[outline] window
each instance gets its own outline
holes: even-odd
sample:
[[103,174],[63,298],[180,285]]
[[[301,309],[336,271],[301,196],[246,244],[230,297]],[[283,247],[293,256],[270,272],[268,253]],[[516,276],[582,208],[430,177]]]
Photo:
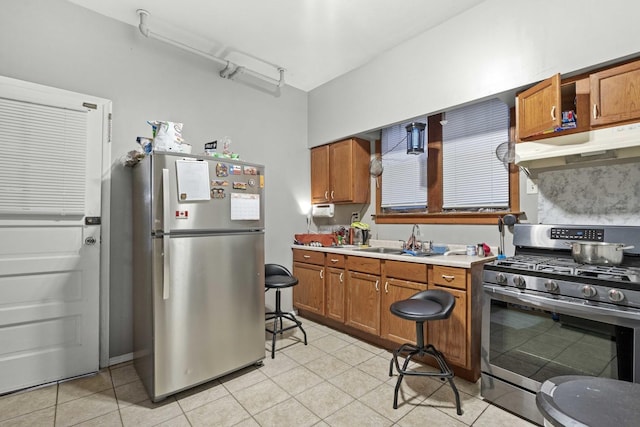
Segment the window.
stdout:
[[407,137],[406,125],[415,122],[426,123],[426,117],[406,122],[382,129],[382,157],[384,181],[381,194],[381,206],[386,209],[394,210],[425,209],[427,205],[427,176],[426,172],[427,164],[426,154],[407,154],[406,135]]
[[[447,112],[445,122],[443,113],[427,117],[427,154],[416,156],[406,154],[406,140],[399,142],[406,134],[405,123],[382,129],[382,140],[377,149],[382,154],[384,169],[381,178],[381,187],[377,191],[377,202],[376,223],[402,223],[495,224],[498,217],[508,212],[519,212],[519,174],[517,166],[504,164],[497,159],[495,152],[498,145],[513,138],[512,116],[514,111],[498,99],[493,99]],[[403,159],[408,162],[417,161],[417,166],[402,163]],[[394,197],[401,197],[400,201],[393,202]]]
[[443,170],[443,209],[461,209],[474,210],[498,208],[509,209],[509,169],[494,155],[498,145],[509,140],[509,115],[508,106],[499,100],[493,99],[488,101],[457,109],[446,113],[447,124],[443,126],[443,148],[442,152]]

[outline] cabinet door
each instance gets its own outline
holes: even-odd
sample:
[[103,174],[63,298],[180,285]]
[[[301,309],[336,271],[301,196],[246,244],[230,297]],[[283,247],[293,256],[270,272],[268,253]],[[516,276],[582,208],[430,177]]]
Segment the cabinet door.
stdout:
[[352,140],[345,140],[345,141],[334,143],[330,145],[329,155],[330,171],[330,200],[333,202],[348,202],[353,200],[353,192],[354,180]]
[[516,105],[517,138],[522,139],[560,126],[562,114],[561,107],[560,73],[548,79],[543,81],[518,95]]
[[329,201],[330,190],[329,179],[330,175],[329,166],[329,145],[312,148],[311,151],[311,193],[312,203],[323,203]]
[[372,275],[349,271],[347,282],[347,303],[346,324],[353,327],[374,335],[378,336],[380,331],[380,276]]
[[416,323],[413,321],[406,320],[394,315],[390,311],[390,307],[392,303],[409,298],[419,292],[427,289],[427,284],[389,278],[385,281],[382,292],[381,316],[381,337],[402,344],[408,342],[416,344]]
[[326,283],[326,316],[339,322],[344,323],[345,319],[345,283],[346,283],[344,270],[335,268],[327,268]]
[[432,344],[443,353],[447,362],[465,368],[470,369],[467,333],[467,296],[465,291],[434,285],[429,285],[429,289],[438,289],[446,291],[454,295],[456,301],[453,311],[448,319],[427,322],[428,338],[428,342]]
[[598,126],[640,119],[640,60],[631,63],[609,69],[590,75],[591,97],[591,126]]
[[324,266],[308,264],[295,262],[293,268],[293,275],[298,278],[299,283],[293,287],[293,301],[294,307],[310,311],[324,316]]

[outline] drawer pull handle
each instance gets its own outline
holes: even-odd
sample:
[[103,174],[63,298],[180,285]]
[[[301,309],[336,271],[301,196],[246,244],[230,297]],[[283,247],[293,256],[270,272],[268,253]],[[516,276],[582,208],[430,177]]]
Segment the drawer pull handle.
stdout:
[[451,275],[444,275],[443,273],[442,278],[447,281],[451,281],[455,279],[455,276]]
[[551,111],[551,119],[555,121],[556,119],[555,110],[556,112],[556,106],[554,106],[556,105],[552,106]]
[[331,194],[331,200],[335,199],[334,198],[334,192],[332,189]]
[[303,258],[308,259],[312,257],[309,255],[303,255]]
[[320,278],[323,279],[324,277],[324,271],[322,268],[319,272]]
[[597,119],[598,114],[597,113],[597,104],[594,103],[593,106],[593,119]]
[[340,260],[336,259],[331,259],[330,261],[333,263],[336,263]]
[[375,285],[375,289],[378,293],[379,289],[379,280],[376,280]]
[[343,283],[343,278],[344,274],[342,271],[339,276],[339,282],[342,283]]
[[385,284],[385,293],[389,294],[387,293],[389,292],[388,290],[388,281],[386,281]]

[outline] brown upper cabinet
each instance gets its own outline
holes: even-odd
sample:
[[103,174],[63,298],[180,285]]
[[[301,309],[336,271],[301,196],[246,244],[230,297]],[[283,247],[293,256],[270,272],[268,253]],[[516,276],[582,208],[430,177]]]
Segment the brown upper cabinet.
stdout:
[[[632,62],[564,80],[557,74],[520,93],[516,98],[516,138],[520,141],[527,141],[585,131],[602,126],[611,126],[640,120],[640,59]],[[574,115],[575,123],[572,128],[562,122],[563,112]]]
[[591,126],[599,126],[630,121],[640,119],[640,61],[635,61],[630,63],[598,72],[590,75],[591,101],[592,106],[591,117]]
[[517,128],[518,136],[522,139],[557,127],[560,123],[560,115],[558,111],[560,104],[560,73],[539,83],[517,96],[516,108]]
[[368,166],[370,159],[370,142],[357,138],[351,138],[346,140],[317,147],[311,149],[311,193],[312,203],[368,203],[370,199]]
[[574,127],[566,127],[562,130],[563,134],[587,131],[590,127],[589,117],[589,78],[583,78],[562,82],[558,73],[552,77],[543,81],[518,95],[516,105],[517,136],[519,140],[530,140],[553,136],[557,136],[557,129],[563,128],[562,118],[563,114],[572,114],[575,119]]

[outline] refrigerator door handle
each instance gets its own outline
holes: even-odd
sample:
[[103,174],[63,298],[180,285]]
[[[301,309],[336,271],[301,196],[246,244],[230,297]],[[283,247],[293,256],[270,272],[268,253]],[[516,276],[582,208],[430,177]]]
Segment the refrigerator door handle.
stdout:
[[170,273],[170,242],[169,237],[165,234],[169,233],[170,204],[169,177],[169,169],[162,168],[162,192],[163,214],[163,231],[165,235],[163,237],[163,285],[162,292],[164,301],[169,299]]

